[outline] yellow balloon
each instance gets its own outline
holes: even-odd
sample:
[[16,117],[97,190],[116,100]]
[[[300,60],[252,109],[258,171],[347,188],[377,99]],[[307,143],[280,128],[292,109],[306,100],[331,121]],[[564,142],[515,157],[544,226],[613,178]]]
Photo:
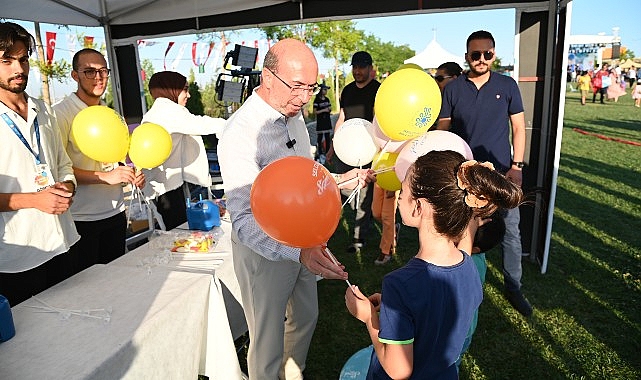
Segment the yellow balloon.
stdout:
[[129,157],[136,167],[150,169],[159,166],[169,157],[172,147],[172,140],[170,135],[162,126],[152,123],[144,123],[135,128],[131,136],[131,141],[129,149]]
[[128,128],[122,116],[112,109],[105,106],[90,106],[79,112],[74,118],[71,131],[73,139],[81,152],[92,159],[101,162],[116,162],[124,160],[129,146],[129,133]]
[[441,93],[436,81],[428,74],[421,70],[400,70],[393,73],[383,81],[376,95],[374,108],[380,129],[386,136],[393,140],[408,140],[419,136],[425,133],[437,119],[441,108]]
[[396,71],[407,68],[412,68],[417,69],[423,71],[423,69],[420,65],[413,63],[403,63]]
[[[401,189],[401,184],[394,170],[384,172],[376,175],[376,183],[382,188],[389,191],[396,191]],[[398,153],[384,152],[379,152],[374,158],[375,165],[371,168],[375,171],[386,168],[393,168],[399,155]]]

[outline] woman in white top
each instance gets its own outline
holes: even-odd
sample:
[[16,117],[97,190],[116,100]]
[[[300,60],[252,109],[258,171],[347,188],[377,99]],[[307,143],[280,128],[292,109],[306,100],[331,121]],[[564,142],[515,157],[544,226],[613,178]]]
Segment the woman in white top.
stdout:
[[146,196],[155,198],[157,207],[167,230],[173,229],[186,221],[186,201],[183,186],[185,182],[207,187],[211,186],[211,179],[209,175],[209,165],[203,141],[201,136],[215,134],[222,130],[226,119],[192,115],[185,106],[190,96],[188,90],[188,83],[186,77],[178,73],[169,71],[156,73],[150,78],[149,89],[154,101],[152,107],[143,117],[142,122],[150,122],[160,125],[170,133],[172,138],[172,150],[170,156],[162,165],[144,172],[147,179],[147,185],[144,190]]

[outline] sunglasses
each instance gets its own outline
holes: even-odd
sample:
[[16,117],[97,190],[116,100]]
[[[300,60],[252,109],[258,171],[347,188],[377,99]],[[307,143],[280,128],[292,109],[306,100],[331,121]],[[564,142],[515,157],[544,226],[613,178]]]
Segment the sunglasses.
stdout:
[[494,57],[494,53],[491,51],[473,51],[469,53],[468,54],[472,61],[479,61],[482,55],[485,60],[490,60]]
[[444,81],[445,79],[452,78],[452,76],[448,75],[437,75],[433,78],[439,83]]

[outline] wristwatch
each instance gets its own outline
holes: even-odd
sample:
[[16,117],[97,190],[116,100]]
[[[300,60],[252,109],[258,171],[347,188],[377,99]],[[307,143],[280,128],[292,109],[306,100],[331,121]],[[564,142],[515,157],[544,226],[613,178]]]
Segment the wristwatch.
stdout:
[[526,165],[525,162],[520,162],[512,161],[512,165],[517,167],[517,168],[521,169]]

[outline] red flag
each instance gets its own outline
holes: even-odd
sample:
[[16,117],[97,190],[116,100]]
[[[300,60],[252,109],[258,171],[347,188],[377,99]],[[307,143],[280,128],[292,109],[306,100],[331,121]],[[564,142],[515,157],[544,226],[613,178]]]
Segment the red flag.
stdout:
[[166,69],[166,62],[165,62],[167,54],[174,44],[174,42],[169,42],[168,45],[167,50],[166,48],[165,54],[163,60],[163,65],[165,71]]
[[90,48],[94,45],[93,44],[94,37],[90,36],[85,36],[84,39],[84,47],[86,48]]
[[195,66],[199,66],[199,62],[198,62],[196,54],[197,54],[197,47],[198,43],[197,42],[193,42],[195,43],[192,43],[192,62],[193,62]]
[[53,60],[54,53],[56,44],[56,33],[47,31],[46,34],[47,43],[46,45],[47,49],[46,56],[47,65],[51,65]]

